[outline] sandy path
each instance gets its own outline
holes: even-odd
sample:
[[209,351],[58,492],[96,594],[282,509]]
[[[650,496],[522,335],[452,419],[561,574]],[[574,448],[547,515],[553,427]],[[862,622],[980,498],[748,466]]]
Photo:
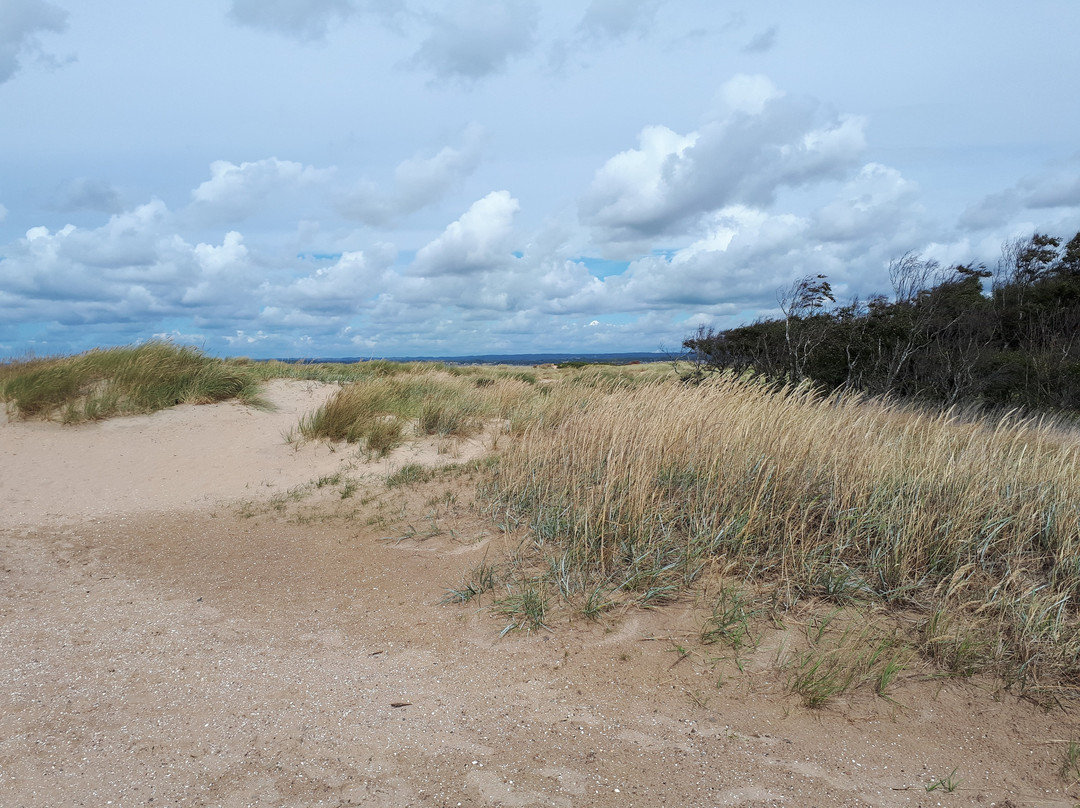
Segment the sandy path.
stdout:
[[335,469],[340,461],[324,444],[309,444],[298,452],[286,444],[282,434],[295,427],[301,414],[318,406],[334,388],[330,385],[276,381],[268,385],[266,398],[274,405],[273,411],[260,411],[234,403],[199,406],[184,405],[150,415],[114,419],[73,428],[47,422],[9,423],[6,415],[0,414],[0,490],[5,496],[0,525],[37,524],[212,504],[217,501],[285,489],[308,481],[312,475]]
[[[501,550],[492,526],[469,510],[469,481],[437,481],[401,495],[371,480],[370,494],[346,500],[327,490],[290,510],[243,518],[227,500],[288,489],[341,466],[346,454],[312,446],[295,453],[279,436],[322,393],[313,387],[277,387],[278,413],[250,413],[231,405],[184,409],[154,417],[73,430],[35,424],[0,424],[3,499],[17,502],[0,526],[0,806],[116,805],[281,806],[588,806],[791,806],[1074,805],[1079,795],[1058,778],[1064,739],[1080,736],[1074,716],[994,694],[974,684],[907,682],[895,693],[899,706],[865,694],[822,711],[809,711],[785,694],[765,647],[742,674],[729,664],[714,667],[697,651],[678,665],[668,638],[693,629],[698,618],[690,605],[627,615],[605,626],[561,623],[543,636],[497,636],[501,623],[488,613],[439,603],[444,588],[484,554]],[[422,517],[439,527],[427,541],[384,541],[410,532]],[[926,792],[925,785],[955,768],[961,785],[954,793]],[[50,477],[54,500],[27,481],[34,474]],[[113,473],[86,476],[103,462]],[[204,469],[210,449],[219,464]]]

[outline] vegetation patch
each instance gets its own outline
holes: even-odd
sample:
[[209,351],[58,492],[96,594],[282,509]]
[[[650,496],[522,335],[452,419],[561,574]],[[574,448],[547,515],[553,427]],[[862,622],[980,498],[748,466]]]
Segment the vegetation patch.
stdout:
[[434,478],[434,470],[418,464],[407,464],[388,476],[386,480],[387,487],[392,488],[411,485],[428,482]]
[[[883,606],[917,616],[907,641],[926,657],[961,676],[980,671],[1000,676],[1007,686],[1027,694],[1067,692],[1077,686],[1080,654],[1080,435],[1057,420],[1016,416],[978,419],[949,410],[934,412],[856,395],[824,395],[808,385],[778,387],[758,377],[728,373],[691,387],[672,383],[596,385],[553,418],[538,412],[501,454],[481,492],[501,524],[527,530],[522,553],[557,600],[595,615],[597,603],[654,606],[680,597],[712,569],[769,591],[779,618],[802,603],[863,608]],[[807,649],[790,674],[799,691],[889,675],[842,661],[862,658],[848,638],[834,650]],[[735,644],[753,642],[734,591],[718,604],[702,639]],[[554,393],[566,405],[568,392]]]
[[0,397],[19,417],[58,419],[71,424],[121,415],[152,412],[181,404],[203,404],[235,399],[256,407],[265,405],[259,397],[259,380],[248,365],[208,357],[196,348],[152,340],[142,345],[91,351],[74,356],[8,362],[0,365]]
[[787,675],[787,686],[792,693],[798,695],[806,707],[820,708],[834,698],[867,685],[880,696],[887,697],[900,674],[911,665],[913,654],[909,645],[896,629],[859,613],[847,616],[835,611],[827,614],[813,616],[805,628],[806,647],[792,652],[781,664]]
[[1080,232],[1069,240],[1041,233],[1005,242],[996,270],[967,264],[944,268],[934,260],[910,253],[890,262],[891,297],[879,294],[838,304],[828,279],[821,275],[800,278],[779,296],[784,318],[764,320],[722,332],[703,327],[683,343],[698,364],[693,378],[699,379],[710,370],[753,371],[775,382],[796,384],[808,380],[824,391],[852,390],[948,405],[960,404],[992,409],[1021,407],[1074,412],[1080,407],[1080,341],[1076,324],[1080,321]]

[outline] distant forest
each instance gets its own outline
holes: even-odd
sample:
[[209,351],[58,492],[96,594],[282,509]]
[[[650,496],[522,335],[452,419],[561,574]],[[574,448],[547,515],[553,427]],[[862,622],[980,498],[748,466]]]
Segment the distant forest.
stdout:
[[712,370],[754,371],[776,381],[798,383],[807,380],[828,391],[848,389],[948,405],[974,403],[994,407],[1019,407],[1043,410],[1080,410],[1080,232],[1066,243],[1060,238],[1039,233],[1004,243],[997,267],[992,272],[983,265],[959,265],[948,268],[912,252],[890,262],[891,298],[881,295],[838,305],[826,275],[805,276],[777,295],[784,316],[724,331],[702,327],[682,344],[696,361],[699,377]]

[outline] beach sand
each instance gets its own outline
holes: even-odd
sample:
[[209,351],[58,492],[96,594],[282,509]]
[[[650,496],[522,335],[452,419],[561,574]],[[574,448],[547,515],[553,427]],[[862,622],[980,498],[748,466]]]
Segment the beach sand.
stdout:
[[[268,387],[272,413],[231,404],[199,406],[75,427],[0,420],[0,806],[1040,806],[1073,806],[1080,791],[1059,776],[1069,740],[1080,738],[1075,710],[1041,706],[1000,691],[993,681],[933,678],[929,668],[908,674],[885,700],[864,689],[813,711],[788,693],[773,661],[785,633],[767,630],[740,670],[721,650],[692,642],[703,613],[693,599],[660,609],[622,612],[601,623],[557,618],[550,632],[499,634],[506,621],[487,610],[441,603],[445,590],[481,559],[501,557],[514,540],[474,506],[477,482],[467,473],[391,490],[385,476],[406,463],[461,464],[488,451],[490,435],[463,442],[427,439],[370,462],[355,447],[286,443],[284,435],[333,388],[313,383],[278,381]],[[955,791],[925,788],[954,772]]]

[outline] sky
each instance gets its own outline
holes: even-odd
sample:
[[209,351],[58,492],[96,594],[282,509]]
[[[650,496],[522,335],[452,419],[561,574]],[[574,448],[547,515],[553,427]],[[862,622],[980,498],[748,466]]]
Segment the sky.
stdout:
[[910,0],[904,3],[784,0],[184,0],[0,0],[0,357],[42,356],[165,338],[227,357],[447,356],[483,353],[674,351],[701,324],[721,329],[779,314],[778,291],[807,274],[826,274],[839,301],[889,291],[888,262],[912,251],[942,263],[997,262],[1003,241],[1040,231],[1069,238],[1080,229],[1080,53],[1080,4],[1072,0]]

